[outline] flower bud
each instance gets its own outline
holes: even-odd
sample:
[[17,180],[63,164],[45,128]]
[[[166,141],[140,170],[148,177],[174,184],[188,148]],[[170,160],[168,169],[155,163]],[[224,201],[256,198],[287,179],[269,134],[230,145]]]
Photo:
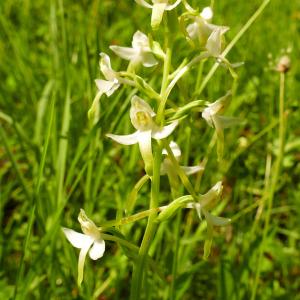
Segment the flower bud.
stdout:
[[285,55],[280,58],[276,68],[277,71],[281,73],[285,73],[288,72],[291,66],[291,62],[289,56]]

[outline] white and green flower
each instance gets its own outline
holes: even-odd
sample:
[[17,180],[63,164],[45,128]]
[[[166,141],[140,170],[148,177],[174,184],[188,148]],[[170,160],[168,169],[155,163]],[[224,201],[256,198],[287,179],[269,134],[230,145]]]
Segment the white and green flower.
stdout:
[[220,26],[212,24],[210,22],[213,16],[213,13],[210,7],[205,7],[202,11],[198,16],[193,17],[194,22],[188,25],[186,29],[189,37],[195,44],[201,48],[205,48],[212,57],[217,57],[221,54],[222,48],[222,44],[223,36],[230,28],[225,26]]
[[201,213],[203,213],[208,223],[209,223],[214,226],[224,226],[229,224],[231,220],[230,219],[221,217],[215,216],[209,213],[208,210],[214,206],[216,202],[219,198],[222,192],[223,188],[222,181],[218,181],[207,193],[199,196],[199,202],[197,203],[190,203],[185,207],[189,208],[193,208],[196,209],[198,217],[201,219]]
[[95,118],[97,122],[99,115],[99,103],[100,99],[103,94],[106,94],[107,97],[111,96],[119,87],[121,83],[117,72],[112,69],[110,61],[110,57],[106,54],[104,53],[100,53],[100,69],[105,79],[96,79],[95,82],[97,86],[98,90],[98,92],[88,112],[88,115],[89,119]]
[[82,283],[83,278],[84,264],[86,256],[88,252],[91,259],[96,260],[102,257],[105,251],[105,241],[101,238],[101,234],[94,222],[89,219],[86,215],[85,211],[81,208],[78,218],[78,220],[81,226],[83,234],[67,228],[62,228],[63,231],[69,242],[76,248],[80,249],[78,264],[78,286]]
[[152,28],[157,29],[160,24],[162,20],[163,16],[165,10],[169,11],[172,10],[180,4],[181,0],[176,1],[172,4],[168,3],[171,1],[167,0],[152,0],[153,4],[149,4],[147,1],[143,0],[135,0],[138,4],[144,7],[152,9],[151,24]]
[[132,134],[128,135],[121,135],[107,134],[106,136],[112,139],[121,144],[130,145],[138,143],[142,157],[145,163],[145,169],[147,173],[152,173],[152,167],[153,161],[151,141],[152,138],[159,140],[163,139],[170,135],[178,124],[178,121],[175,121],[168,125],[163,127],[158,126],[153,119],[156,114],[152,109],[149,104],[142,99],[137,96],[134,96],[131,101],[130,116],[131,122],[137,131]]
[[218,139],[218,148],[217,150],[219,158],[222,158],[224,145],[224,129],[236,125],[240,123],[240,119],[239,118],[224,116],[222,114],[225,109],[228,105],[231,94],[229,91],[227,94],[216,101],[210,104],[209,103],[202,113],[202,117],[206,120],[209,126],[215,128]]
[[158,62],[153,54],[152,49],[151,51],[149,40],[147,36],[143,33],[141,31],[137,31],[133,36],[132,43],[132,47],[123,47],[114,45],[110,46],[110,48],[114,53],[122,58],[130,61],[133,65],[142,64],[146,67],[151,67],[157,64]]

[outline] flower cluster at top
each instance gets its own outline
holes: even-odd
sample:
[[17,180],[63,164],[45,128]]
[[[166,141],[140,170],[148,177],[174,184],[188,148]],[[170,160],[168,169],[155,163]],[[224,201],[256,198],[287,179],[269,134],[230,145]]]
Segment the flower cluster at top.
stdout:
[[[170,11],[183,6],[185,11],[178,19],[179,27],[192,50],[196,50],[196,56],[190,61],[186,60],[170,75],[170,56],[167,49],[163,49],[159,43],[153,39],[151,34],[147,35],[139,30],[135,32],[132,39],[131,47],[113,45],[109,48],[119,57],[129,62],[127,71],[117,71],[112,68],[109,55],[100,52],[100,68],[103,78],[95,80],[98,92],[88,112],[88,117],[97,126],[100,114],[100,100],[103,95],[110,97],[124,85],[131,86],[137,90],[139,94],[132,97],[129,113],[131,123],[135,130],[133,133],[124,135],[109,133],[105,135],[116,142],[125,145],[138,144],[145,168],[146,173],[152,180],[154,164],[152,138],[163,146],[167,145],[167,149],[160,148],[164,158],[160,165],[160,175],[168,175],[171,188],[178,189],[177,184],[181,178],[199,172],[203,172],[203,166],[180,166],[179,161],[181,153],[179,146],[174,142],[169,143],[161,142],[173,133],[179,123],[178,119],[165,119],[165,109],[169,95],[180,78],[203,59],[213,58],[231,68],[233,66],[221,55],[225,42],[224,35],[230,28],[212,24],[213,11],[210,7],[206,7],[200,12],[194,9],[184,1],[152,0],[151,2],[143,0],[134,0],[137,4],[152,10],[151,19],[151,26],[154,33],[161,26],[163,18]],[[221,194],[222,188],[222,183],[218,182],[204,195],[180,197],[162,208],[157,220],[164,221],[180,208],[191,208],[196,210],[200,220],[202,213],[206,219],[210,234],[213,225],[220,226],[228,224],[231,220],[211,215],[208,211],[215,203]],[[83,265],[88,251],[91,258],[97,259],[103,256],[105,245],[100,229],[80,210],[79,219],[84,235],[64,227],[63,232],[74,247],[81,249],[78,264],[78,279],[79,285],[83,278]],[[214,102],[201,107],[202,115],[207,124],[215,129],[218,143],[217,152],[221,160],[223,154],[224,138],[223,129],[237,123],[237,119],[221,115],[230,102],[231,92]],[[137,74],[141,67],[156,69],[162,65],[165,66],[160,94],[145,80]],[[157,111],[153,107],[153,102],[148,100],[156,100]]]

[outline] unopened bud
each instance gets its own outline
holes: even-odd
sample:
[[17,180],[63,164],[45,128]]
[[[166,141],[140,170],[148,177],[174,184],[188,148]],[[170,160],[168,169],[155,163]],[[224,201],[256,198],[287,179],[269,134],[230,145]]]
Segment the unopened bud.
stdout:
[[288,72],[291,66],[291,62],[289,56],[285,55],[281,57],[277,65],[276,70],[281,73],[285,73]]

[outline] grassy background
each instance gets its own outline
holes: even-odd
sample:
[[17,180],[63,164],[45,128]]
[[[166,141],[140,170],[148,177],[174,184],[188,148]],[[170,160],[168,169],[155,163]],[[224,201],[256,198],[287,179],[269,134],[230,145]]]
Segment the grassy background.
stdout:
[[[96,262],[86,259],[85,281],[81,291],[76,286],[76,274],[78,251],[72,248],[60,231],[61,225],[79,230],[77,219],[79,208],[83,207],[97,224],[120,215],[127,195],[143,173],[143,164],[137,147],[127,147],[115,144],[103,137],[106,132],[123,133],[133,131],[127,114],[132,90],[125,88],[102,102],[100,132],[88,127],[87,111],[96,92],[94,79],[99,77],[99,51],[110,53],[115,70],[127,67],[107,49],[110,44],[128,45],[135,30],[149,31],[149,10],[143,9],[132,1],[96,0],[48,0],[6,0],[0,2],[0,203],[1,240],[0,257],[0,299],[9,299],[14,296],[17,283],[17,299],[128,299],[132,262],[118,245],[108,242],[105,257]],[[264,217],[264,206],[250,206],[265,198],[268,166],[276,157],[278,141],[277,136],[279,74],[273,71],[272,67],[284,49],[291,48],[292,68],[286,79],[287,141],[282,171],[275,196],[270,228],[263,258],[257,299],[299,299],[300,279],[299,239],[300,211],[299,100],[300,2],[272,0],[268,7],[228,56],[231,61],[244,61],[245,65],[237,70],[239,76],[237,94],[228,112],[246,120],[243,126],[228,130],[225,135],[226,162],[221,166],[217,164],[215,150],[208,147],[212,132],[196,112],[177,129],[174,137],[182,149],[185,162],[196,163],[209,157],[199,192],[204,192],[218,180],[223,179],[225,184],[222,206],[218,207],[223,216],[234,218],[232,225],[221,229],[215,237],[212,254],[207,262],[202,260],[205,231],[194,212],[184,212],[181,219],[179,274],[176,283],[177,299],[249,299],[253,285]],[[161,225],[150,251],[164,275],[165,282],[150,270],[146,288],[148,299],[167,299],[175,243],[173,234],[176,221],[172,220]],[[215,0],[215,23],[230,26],[231,30],[226,36],[230,41],[262,1]],[[226,70],[220,68],[199,98],[212,101],[222,95],[231,87],[231,80]],[[139,244],[146,220],[122,228],[123,233],[133,243]],[[149,187],[145,186],[138,199],[136,211],[144,210],[148,204]],[[178,39],[178,50],[173,56],[173,65],[177,65],[185,55],[183,40]],[[163,178],[161,204],[169,202],[168,183]],[[186,103],[193,93],[188,89],[185,97],[176,100],[178,104]],[[182,81],[187,85],[195,79],[195,70]],[[206,73],[212,65],[209,61],[204,67]],[[200,1],[190,1],[195,5]]]

